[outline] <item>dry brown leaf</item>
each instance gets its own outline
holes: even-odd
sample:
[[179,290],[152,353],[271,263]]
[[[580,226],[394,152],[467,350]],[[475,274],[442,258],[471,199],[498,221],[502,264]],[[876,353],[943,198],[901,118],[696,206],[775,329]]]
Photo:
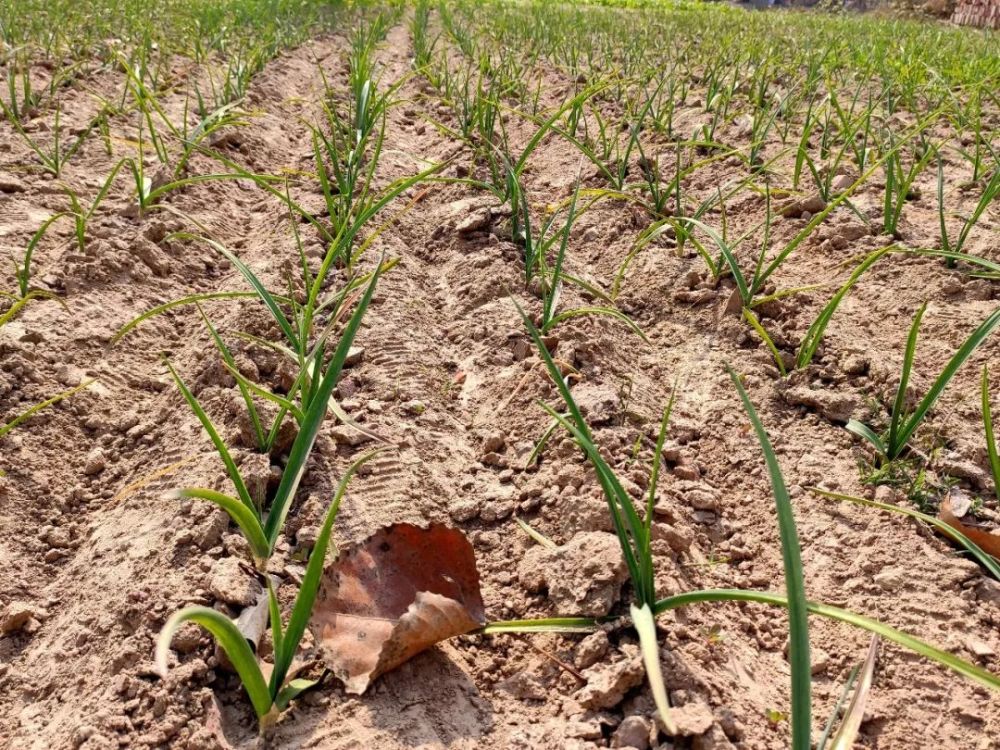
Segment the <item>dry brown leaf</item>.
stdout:
[[262,589],[257,598],[256,602],[252,605],[243,609],[236,620],[236,626],[250,644],[256,654],[264,633],[267,629],[269,622],[269,596],[266,589]]
[[411,524],[394,524],[375,533],[367,540],[345,552],[325,573],[309,625],[327,665],[344,683],[348,693],[362,694],[377,677],[440,641],[475,630],[486,623],[473,548],[462,532],[437,523],[425,529]]
[[742,312],[743,306],[743,300],[738,288],[734,288],[721,310],[719,315],[720,319],[727,316],[737,316]]
[[[243,609],[235,621],[236,627],[248,642],[256,655],[260,642],[269,622],[268,594],[265,588],[259,592],[255,603]],[[236,672],[227,652],[217,641],[214,650],[214,654],[219,663],[221,669],[231,673]]]
[[863,667],[850,705],[846,713],[841,727],[831,745],[830,750],[849,750],[853,748],[864,717],[867,701],[873,685],[879,642],[878,635],[873,635],[870,644],[867,656]]
[[993,534],[981,529],[962,523],[956,516],[952,508],[951,497],[947,497],[941,505],[939,511],[939,519],[964,535],[978,546],[986,553],[1000,559],[1000,535]]

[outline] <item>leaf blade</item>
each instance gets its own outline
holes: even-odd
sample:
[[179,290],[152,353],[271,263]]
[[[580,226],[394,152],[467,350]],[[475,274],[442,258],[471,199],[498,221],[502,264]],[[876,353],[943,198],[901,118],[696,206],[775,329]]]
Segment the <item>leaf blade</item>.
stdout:
[[811,665],[809,651],[808,613],[806,605],[802,559],[791,501],[770,439],[747,393],[735,372],[726,367],[747,412],[765,457],[776,505],[788,602],[790,635],[789,642],[789,659],[791,667],[791,705],[792,747],[796,750],[809,750],[811,743]]
[[259,563],[266,561],[270,553],[260,522],[255,512],[239,499],[211,489],[198,487],[178,489],[175,494],[179,497],[204,500],[212,503],[225,511],[241,530],[250,545],[254,556]]
[[902,428],[897,436],[897,443],[894,447],[890,442],[890,449],[895,449],[890,458],[896,458],[950,381],[983,340],[985,340],[1000,323],[1000,308],[998,308],[972,333],[948,363]]
[[290,452],[288,461],[273,502],[264,524],[264,531],[272,552],[289,509],[292,498],[305,471],[307,461],[328,408],[328,403],[362,319],[373,296],[381,271],[381,264],[373,275],[366,291],[362,297],[343,332],[339,343],[306,413]]
[[175,631],[186,622],[194,622],[209,631],[226,653],[237,672],[253,706],[259,720],[263,720],[271,711],[273,703],[256,658],[243,635],[232,621],[224,615],[210,608],[201,606],[192,606],[179,610],[170,617],[158,636],[155,654],[156,669],[164,679],[168,671],[167,662],[169,646]]

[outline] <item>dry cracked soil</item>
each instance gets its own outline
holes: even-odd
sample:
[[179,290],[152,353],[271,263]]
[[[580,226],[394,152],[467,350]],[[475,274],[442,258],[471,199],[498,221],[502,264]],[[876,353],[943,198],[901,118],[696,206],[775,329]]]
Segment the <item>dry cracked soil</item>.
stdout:
[[[177,664],[163,680],[151,668],[155,637],[170,613],[189,603],[215,605],[234,615],[254,598],[253,580],[240,565],[246,547],[221,510],[168,495],[178,485],[218,485],[226,476],[201,427],[172,382],[160,355],[169,356],[233,446],[244,471],[263,489],[278,471],[247,448],[241,398],[198,314],[186,306],[150,320],[113,345],[113,333],[144,310],[187,294],[246,289],[240,275],[209,247],[170,236],[194,220],[277,289],[297,255],[281,205],[245,181],[195,184],[171,196],[172,210],[138,218],[123,215],[126,198],[113,192],[82,253],[63,224],[38,247],[36,278],[62,299],[37,301],[0,330],[0,417],[94,377],[96,384],[20,426],[0,446],[0,612],[0,746],[20,750],[67,748],[529,748],[650,747],[753,750],[787,747],[787,614],[755,604],[695,605],[658,619],[665,678],[688,735],[669,745],[655,730],[634,634],[620,626],[588,636],[461,636],[430,650],[383,677],[363,696],[348,696],[333,678],[293,706],[265,740],[258,737],[250,705],[205,632],[185,627],[174,642]],[[919,304],[928,299],[914,388],[919,394],[964,338],[997,304],[997,285],[958,274],[935,259],[893,257],[877,264],[842,303],[814,365],[784,382],[752,329],[724,312],[733,284],[711,280],[697,255],[663,240],[636,257],[617,301],[649,337],[644,341],[611,317],[575,317],[554,330],[555,354],[581,374],[574,390],[602,446],[637,497],[645,486],[659,414],[679,381],[656,518],[657,589],[661,595],[700,588],[782,589],[782,565],[773,498],[760,450],[723,365],[737,367],[775,443],[798,517],[808,596],[884,621],[1000,673],[1000,585],[939,537],[908,519],[819,498],[810,486],[870,496],[857,468],[866,451],[842,426],[848,414],[864,417],[872,399],[891,393],[908,325]],[[536,465],[524,464],[549,419],[537,402],[558,399],[533,352],[513,300],[537,307],[500,213],[471,186],[452,182],[417,186],[389,210],[410,206],[373,242],[364,264],[384,254],[400,263],[383,277],[336,395],[352,417],[396,443],[353,481],[335,527],[336,543],[349,546],[389,523],[444,521],[465,530],[476,551],[487,614],[490,619],[627,612],[623,569],[600,488],[579,451],[558,433]],[[1000,749],[1000,698],[908,652],[884,646],[862,733],[866,748]],[[215,146],[261,174],[311,169],[310,121],[318,115],[322,68],[334,86],[346,85],[345,38],[333,34],[277,56],[254,81],[246,105],[252,116]],[[449,158],[448,177],[470,161],[467,148],[427,122],[450,118],[418,77],[408,77],[388,118],[380,184]],[[948,438],[935,466],[972,492],[991,497],[978,403],[978,372],[999,353],[992,339],[964,367],[935,409],[931,428]],[[366,446],[331,420],[321,438],[277,556],[281,575],[302,576],[295,548],[310,540],[339,475]],[[0,133],[0,244],[18,249],[65,200],[55,182],[21,169],[30,154],[6,131]],[[643,216],[619,203],[601,202],[580,217],[571,238],[567,269],[606,289],[644,226]],[[843,263],[887,244],[847,210],[837,210],[780,270],[780,287],[844,277]],[[271,322],[255,300],[233,299],[204,304],[247,377],[279,390],[291,376],[282,358],[233,334],[273,335]],[[868,643],[864,632],[814,617],[811,626],[816,717],[827,717]],[[549,137],[531,159],[525,183],[538,206],[558,202],[572,192],[580,161],[567,142]],[[831,292],[829,288],[772,303],[761,312],[779,347],[794,345]],[[64,180],[91,189],[114,163],[95,137],[70,162]],[[902,230],[916,242],[936,235],[933,176],[928,173]],[[409,73],[410,38],[404,24],[393,29],[378,54],[385,84]],[[762,198],[748,193],[726,208],[733,234],[760,221]],[[721,161],[696,175],[694,192],[728,182],[740,166]],[[95,105],[83,90],[66,94],[64,122],[83,124]],[[987,223],[968,251],[996,250],[997,232]],[[515,525],[518,516],[559,546],[542,549]],[[775,223],[776,240],[789,239],[806,221],[789,217]],[[860,211],[878,209],[881,192],[873,185],[855,198]],[[535,126],[511,116],[510,138],[524,144]],[[555,96],[573,84],[551,69],[544,84]],[[102,72],[89,87],[112,90],[121,80]],[[113,122],[114,138],[135,137],[135,123]],[[315,261],[325,248],[305,231],[306,255]],[[565,289],[563,306],[589,304],[578,289]],[[316,191],[296,197],[317,210],[323,197]],[[196,155],[191,170],[210,172],[213,164]],[[908,502],[887,486],[878,499]],[[692,106],[677,115],[693,124],[700,114]]]

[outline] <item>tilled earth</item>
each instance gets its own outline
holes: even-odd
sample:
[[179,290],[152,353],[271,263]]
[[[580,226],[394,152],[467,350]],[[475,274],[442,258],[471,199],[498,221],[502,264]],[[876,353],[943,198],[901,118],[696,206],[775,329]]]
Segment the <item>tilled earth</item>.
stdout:
[[[237,451],[244,471],[262,486],[274,480],[272,466],[241,444],[243,402],[196,310],[187,306],[149,321],[112,346],[112,335],[138,313],[189,293],[245,289],[241,276],[208,247],[170,237],[196,220],[277,289],[298,256],[282,206],[247,182],[196,184],[168,198],[175,211],[130,219],[125,195],[114,192],[94,222],[83,254],[63,223],[39,246],[35,279],[64,301],[36,301],[0,331],[0,418],[93,377],[98,384],[26,422],[0,445],[0,612],[0,745],[11,748],[428,747],[478,748],[643,747],[658,743],[634,635],[623,627],[587,636],[465,636],[446,642],[381,678],[363,697],[347,696],[333,678],[289,710],[267,740],[261,740],[239,681],[221,666],[208,634],[191,627],[174,640],[179,663],[163,681],[152,670],[153,643],[168,614],[189,603],[216,604],[235,616],[255,596],[242,541],[220,510],[168,497],[182,485],[222,486],[225,471],[160,359],[166,353]],[[871,496],[858,469],[865,452],[842,426],[847,414],[865,417],[873,400],[892,393],[910,320],[927,299],[913,388],[920,395],[965,337],[997,304],[997,285],[946,269],[938,259],[888,257],[866,274],[836,314],[815,365],[782,382],[768,351],[745,323],[724,313],[733,285],[710,280],[698,256],[661,241],[637,256],[617,301],[648,336],[648,343],[608,317],[575,318],[555,329],[556,356],[582,374],[574,389],[602,445],[636,496],[645,487],[659,415],[680,378],[657,511],[657,582],[660,595],[701,588],[784,589],[774,503],[761,454],[723,364],[739,369],[776,446],[796,506],[809,596],[881,620],[1000,673],[1000,586],[940,538],[909,520],[818,498],[809,486]],[[382,280],[357,341],[363,352],[338,384],[338,397],[353,417],[399,445],[353,481],[334,530],[341,548],[392,522],[446,521],[465,530],[475,547],[490,619],[628,611],[604,497],[578,450],[558,435],[535,467],[524,463],[549,420],[537,400],[556,401],[511,298],[537,311],[539,299],[524,287],[520,253],[490,201],[462,183],[410,190],[414,205],[377,239],[366,258],[400,258]],[[766,749],[787,747],[787,615],[758,605],[697,605],[659,618],[665,677],[690,736],[662,747]],[[1000,699],[898,647],[885,646],[862,732],[866,748],[1000,748]],[[308,122],[318,119],[322,68],[335,87],[346,86],[345,39],[333,35],[280,55],[252,83],[249,122],[216,146],[258,173],[309,171],[313,160]],[[978,403],[978,372],[999,353],[992,339],[972,357],[941,399],[928,429],[946,442],[934,458],[933,476],[958,478],[967,491],[992,498]],[[450,177],[469,166],[472,153],[428,122],[451,116],[426,84],[411,76],[390,112],[379,178],[384,184],[451,157]],[[66,206],[58,184],[22,168],[31,160],[21,141],[0,132],[0,244],[17,255],[43,219]],[[567,269],[606,288],[649,218],[619,203],[601,202],[581,216],[572,234]],[[278,573],[302,574],[293,552],[313,531],[343,469],[366,447],[329,420],[279,550]],[[843,263],[890,243],[841,208],[786,262],[777,279],[781,288],[846,278]],[[867,646],[867,634],[816,617],[811,621],[816,727],[821,727]],[[290,375],[279,356],[231,334],[275,335],[256,302],[236,299],[204,306],[249,378],[279,389]],[[570,195],[581,161],[566,141],[548,138],[532,156],[525,180],[535,205],[554,204]],[[779,345],[791,350],[835,288],[831,286],[768,305],[761,313]],[[904,215],[903,238],[912,246],[935,246],[934,176],[927,173]],[[65,181],[92,193],[115,161],[93,137],[69,164]],[[122,80],[103,73],[66,93],[63,121],[82,125],[95,112],[88,90],[114,90]],[[411,53],[406,25],[400,25],[379,52],[385,87],[408,73]],[[733,234],[760,221],[764,199],[746,192],[726,207]],[[707,195],[741,169],[724,161],[697,173],[688,189]],[[995,209],[974,234],[968,251],[990,257],[998,250]],[[562,548],[545,552],[516,526],[521,517]],[[807,219],[780,218],[773,227],[776,243],[794,236]],[[879,211],[881,188],[872,183],[854,201],[861,211]],[[515,143],[528,141],[534,126],[511,115],[507,126]],[[553,99],[573,85],[557,70],[544,72]],[[112,122],[115,139],[135,138],[135,121]],[[907,504],[899,492],[880,487],[878,499]],[[321,257],[323,246],[305,233],[307,256]],[[213,162],[196,156],[192,171],[213,172]],[[588,303],[568,288],[563,306]],[[297,197],[318,210],[319,190]],[[184,99],[174,93],[164,103],[179,111]],[[987,499],[982,513],[996,519],[996,503]],[[464,221],[484,207],[487,221]],[[698,110],[681,113],[694,127]]]

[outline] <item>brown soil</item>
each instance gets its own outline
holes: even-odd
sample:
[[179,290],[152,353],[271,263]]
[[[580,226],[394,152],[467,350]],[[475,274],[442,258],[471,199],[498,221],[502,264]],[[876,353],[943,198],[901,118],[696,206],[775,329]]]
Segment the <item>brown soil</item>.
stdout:
[[[12,748],[286,748],[575,748],[642,743],[653,702],[635,666],[636,640],[626,628],[595,636],[467,636],[448,641],[384,676],[362,697],[347,696],[335,679],[297,703],[263,742],[237,679],[221,667],[207,634],[193,629],[175,642],[179,663],[163,681],[152,670],[153,643],[168,614],[189,603],[239,602],[245,586],[232,562],[245,554],[238,533],[210,506],[169,499],[172,487],[221,483],[224,470],[160,360],[167,352],[229,440],[238,441],[242,404],[197,313],[191,307],[154,319],[112,347],[113,332],[142,311],[185,294],[246,288],[240,276],[209,248],[164,237],[188,224],[166,212],[140,220],[120,215],[128,199],[121,191],[101,210],[81,255],[65,223],[40,246],[35,277],[66,302],[39,301],[0,331],[0,419],[93,376],[100,384],[48,410],[13,432],[0,447],[5,478],[0,479],[0,608],[24,602],[35,622],[0,638],[0,746]],[[930,300],[920,341],[915,387],[920,393],[963,339],[996,305],[997,286],[945,269],[939,260],[889,258],[866,275],[835,316],[816,366],[784,385],[767,350],[744,323],[721,315],[732,285],[707,283],[700,258],[652,246],[632,266],[619,302],[649,336],[648,345],[611,318],[577,318],[557,329],[558,355],[584,375],[576,389],[604,446],[628,479],[643,484],[658,418],[676,377],[681,379],[662,494],[657,556],[659,593],[718,587],[782,590],[782,568],[773,501],[761,453],[722,364],[738,367],[776,445],[796,506],[809,597],[877,618],[1000,673],[1000,586],[939,538],[906,519],[819,499],[804,488],[814,485],[871,496],[860,482],[858,441],[822,413],[834,393],[862,399],[890,394],[909,322],[921,301]],[[598,484],[570,443],[556,438],[536,469],[521,466],[549,420],[536,402],[557,397],[536,364],[509,293],[531,307],[516,249],[499,227],[470,234],[454,232],[456,202],[482,197],[463,185],[435,185],[377,241],[371,252],[402,260],[382,281],[357,342],[365,351],[337,388],[348,411],[401,446],[353,482],[334,531],[339,545],[357,542],[388,522],[450,521],[468,532],[478,557],[487,616],[493,620],[561,614],[575,600],[592,610],[628,611],[620,576],[557,578],[601,553],[609,522]],[[786,614],[758,605],[698,605],[660,617],[664,670],[675,702],[711,711],[708,731],[665,747],[768,749],[788,746],[787,722],[769,722],[769,711],[787,709]],[[888,645],[883,650],[862,736],[871,748],[1000,748],[1000,698],[910,653]],[[220,146],[260,173],[311,168],[309,129],[322,91],[317,65],[344,86],[343,38],[319,39],[273,60],[251,87],[252,122]],[[248,184],[221,182],[193,186],[169,198],[277,288],[296,249],[279,206]],[[937,466],[990,498],[976,386],[983,362],[998,360],[995,338],[974,355],[938,403],[931,429],[948,439]],[[406,102],[390,111],[381,181],[415,173],[425,159],[469,164],[469,154],[421,118],[449,119],[414,78],[401,89]],[[0,166],[19,190],[0,195],[0,243],[18,255],[41,220],[66,204],[55,183],[26,170],[28,150],[6,129],[0,133]],[[616,203],[602,203],[581,217],[572,237],[567,269],[606,286],[648,219]],[[781,287],[844,278],[843,261],[887,244],[839,209],[781,270]],[[815,725],[821,726],[866,647],[865,633],[813,618]],[[290,572],[296,532],[313,528],[342,470],[361,449],[322,437],[281,551]],[[205,305],[218,330],[228,334],[242,368],[267,384],[281,383],[281,365],[271,353],[231,337],[236,330],[271,335],[267,318],[251,300]],[[569,195],[579,158],[564,141],[548,138],[531,160],[527,187],[539,207]],[[794,345],[835,286],[772,305],[765,321],[781,345]],[[927,172],[905,215],[907,242],[929,248],[936,239],[933,175]],[[93,137],[70,163],[65,181],[91,192],[115,161]],[[113,91],[123,83],[108,75],[67,92],[63,122],[81,124],[95,112],[89,90]],[[407,74],[411,43],[402,25],[392,31],[381,53],[386,84]],[[727,207],[733,234],[761,220],[763,200],[751,195]],[[568,550],[563,557],[540,555],[514,521],[515,513]],[[721,162],[693,179],[691,190],[706,195],[736,171]],[[996,253],[995,212],[985,218],[969,252]],[[881,193],[874,183],[859,194],[858,208],[877,212]],[[792,237],[805,220],[779,219],[776,240]],[[508,125],[516,144],[530,137],[531,127],[512,116]],[[135,121],[113,122],[115,138],[135,137]],[[567,289],[563,306],[585,301]],[[553,91],[569,85],[551,71]],[[199,156],[194,172],[214,169]],[[319,193],[298,197],[318,207]]]

